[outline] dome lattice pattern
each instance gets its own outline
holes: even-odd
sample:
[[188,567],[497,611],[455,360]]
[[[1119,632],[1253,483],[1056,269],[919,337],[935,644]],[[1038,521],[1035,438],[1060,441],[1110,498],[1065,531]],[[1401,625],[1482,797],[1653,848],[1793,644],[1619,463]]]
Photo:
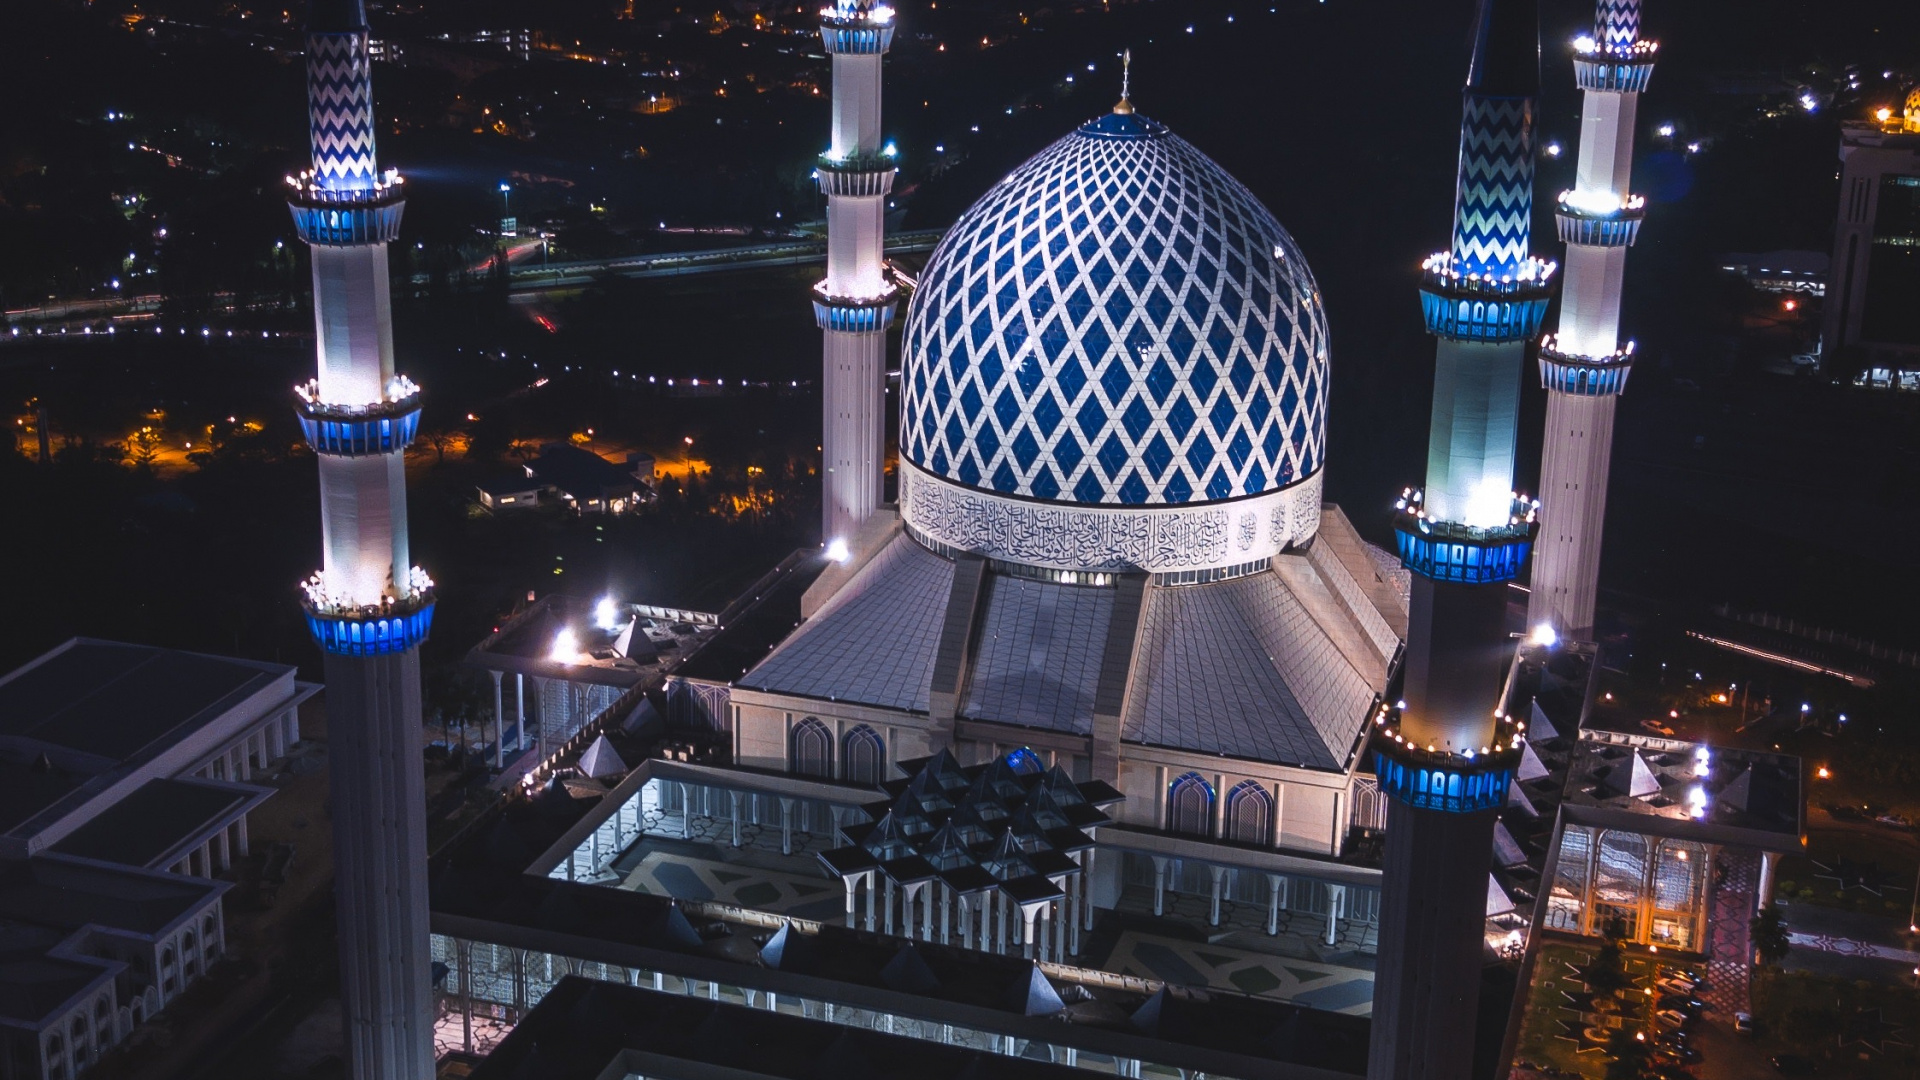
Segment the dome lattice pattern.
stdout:
[[1324,459],[1327,331],[1316,285],[1293,240],[1247,190],[1201,152],[1145,117],[1115,114],[1091,121],[1021,166],[972,207],[935,250],[913,298],[905,327],[902,450],[908,460],[949,481],[1011,495],[1086,504],[1166,505],[1234,498],[1282,488],[1317,471]]

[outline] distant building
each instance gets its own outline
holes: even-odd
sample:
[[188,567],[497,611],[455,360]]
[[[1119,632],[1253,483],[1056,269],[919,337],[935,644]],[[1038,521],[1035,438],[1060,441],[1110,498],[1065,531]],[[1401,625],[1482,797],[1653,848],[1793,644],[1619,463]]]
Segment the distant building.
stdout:
[[497,476],[481,481],[477,486],[477,495],[480,505],[490,510],[533,508],[539,504],[540,483],[534,479],[526,468],[520,467],[504,471]]
[[543,488],[550,489],[579,513],[623,513],[635,507],[640,485],[628,467],[612,463],[592,452],[563,443],[551,443],[544,446],[540,456],[526,466],[529,476]]
[[1757,290],[1772,293],[1795,293],[1823,297],[1826,292],[1826,279],[1830,263],[1828,255],[1822,252],[1793,250],[1777,250],[1763,253],[1731,252],[1721,256],[1721,268],[1740,277]]
[[222,895],[232,886],[215,878],[248,851],[247,816],[274,792],[246,781],[278,760],[299,737],[297,709],[318,687],[294,681],[294,668],[88,639],[74,639],[0,679],[0,1043],[8,1077],[76,1077],[180,994],[226,952]]
[[1845,366],[1859,369],[1864,384],[1916,388],[1913,381],[1920,378],[1920,305],[1913,301],[1920,293],[1920,88],[1908,94],[1900,111],[1887,106],[1877,111],[1874,120],[1843,124],[1839,154],[1841,162],[1840,195],[1823,332],[1823,360],[1831,368],[1844,350],[1860,349]]

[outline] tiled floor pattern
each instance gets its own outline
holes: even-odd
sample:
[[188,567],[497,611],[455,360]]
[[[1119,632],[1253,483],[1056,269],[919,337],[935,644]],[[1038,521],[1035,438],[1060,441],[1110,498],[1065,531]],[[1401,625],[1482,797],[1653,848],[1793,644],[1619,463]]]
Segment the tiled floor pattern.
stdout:
[[649,850],[626,876],[621,887],[649,894],[690,900],[715,901],[797,918],[833,921],[844,917],[844,890],[839,883],[820,876],[806,877],[756,867],[752,868],[660,850]]
[[1719,863],[1725,872],[1724,879],[1713,887],[1710,902],[1709,957],[1707,984],[1703,996],[1721,1017],[1731,1017],[1734,1012],[1750,1010],[1750,924],[1758,878],[1759,858],[1754,852],[1724,848]]
[[1292,1001],[1351,1015],[1370,1015],[1374,973],[1365,970],[1296,959],[1204,942],[1190,942],[1129,931],[1122,933],[1102,968],[1113,972],[1197,987],[1208,987]]

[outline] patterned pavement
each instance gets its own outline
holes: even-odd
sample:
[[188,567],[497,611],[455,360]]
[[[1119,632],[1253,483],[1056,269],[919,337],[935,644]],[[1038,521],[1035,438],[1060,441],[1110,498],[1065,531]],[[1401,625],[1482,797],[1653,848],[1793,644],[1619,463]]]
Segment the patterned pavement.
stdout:
[[1125,930],[1101,966],[1104,970],[1195,987],[1207,987],[1287,1000],[1349,1015],[1370,1016],[1374,977],[1371,971],[1245,950],[1220,944],[1186,941]]
[[1752,950],[1749,925],[1754,909],[1760,858],[1753,850],[1724,849],[1719,862],[1725,877],[1713,886],[1710,910],[1708,977],[1703,996],[1722,1018],[1730,1018],[1734,1012],[1750,1011],[1750,963]]
[[620,886],[633,891],[688,900],[716,901],[760,911],[806,919],[832,921],[844,919],[844,891],[840,883],[817,875],[807,877],[756,867],[749,867],[659,850],[649,850],[627,874]]

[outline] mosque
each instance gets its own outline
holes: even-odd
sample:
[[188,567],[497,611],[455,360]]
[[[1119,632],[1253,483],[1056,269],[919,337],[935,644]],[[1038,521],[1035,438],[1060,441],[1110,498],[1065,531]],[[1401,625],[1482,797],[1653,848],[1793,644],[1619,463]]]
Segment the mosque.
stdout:
[[[1512,493],[1521,369],[1543,323],[1556,267],[1529,251],[1540,42],[1532,0],[1480,0],[1465,95],[1452,245],[1422,266],[1420,309],[1439,346],[1426,487],[1400,500],[1393,554],[1369,544],[1323,495],[1332,351],[1320,292],[1296,242],[1241,183],[1122,95],[987,190],[948,232],[915,282],[886,268],[881,221],[897,164],[880,135],[881,69],[895,14],[872,0],[835,0],[820,17],[833,72],[833,137],[814,174],[828,203],[827,273],[809,298],[823,337],[823,534],[717,615],[548,601],[503,625],[468,655],[492,677],[500,752],[509,672],[523,748],[532,700],[539,748],[518,792],[427,859],[419,797],[369,788],[335,813],[345,848],[339,887],[356,1076],[418,1078],[429,1026],[436,1051],[496,1052],[475,1077],[891,1075],[883,1060],[959,1073],[1265,1076],[1459,1080],[1473,1059],[1480,969],[1488,944],[1536,924],[1580,936],[1633,914],[1636,942],[1694,948],[1703,939],[1710,844],[1788,851],[1798,832],[1796,764],[1594,737],[1582,729],[1599,670],[1589,633],[1600,503],[1549,520],[1563,552],[1547,630],[1517,652],[1505,601],[1539,534],[1538,506]],[[364,14],[353,0],[317,4],[310,51],[316,176],[293,197],[316,251],[316,309],[381,333],[322,357],[321,374],[381,375],[386,397],[308,403],[326,470],[330,537],[358,538],[316,578],[308,609],[356,755],[335,768],[368,783],[418,735],[417,647],[432,613],[432,581],[406,567],[405,519],[352,512],[392,502],[419,389],[393,373],[385,334],[384,244],[398,226],[398,177],[374,180]],[[1620,392],[1632,349],[1614,346],[1620,266],[1641,206],[1618,192],[1562,202],[1561,227],[1588,298],[1542,361],[1542,380],[1568,399]],[[1601,0],[1581,85],[1616,123],[1650,69],[1635,0]],[[886,339],[902,319],[898,501],[883,503]],[[1585,450],[1547,470],[1569,487],[1605,485],[1606,451]],[[1597,434],[1611,431],[1610,401],[1555,404]],[[652,756],[630,768],[606,736],[656,725],[628,743]],[[350,183],[326,181],[340,145],[361,146]],[[349,570],[388,589],[336,598],[334,578]],[[354,103],[345,144],[330,102]],[[1764,895],[1772,864],[1748,859]],[[1618,165],[1595,157],[1583,184]]]

